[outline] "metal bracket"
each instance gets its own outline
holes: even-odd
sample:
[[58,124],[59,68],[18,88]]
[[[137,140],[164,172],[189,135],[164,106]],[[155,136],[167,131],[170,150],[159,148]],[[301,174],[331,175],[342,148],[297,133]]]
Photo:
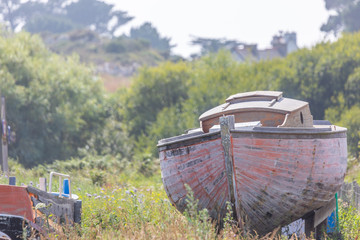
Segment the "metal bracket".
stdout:
[[71,189],[71,180],[70,175],[68,175],[60,173],[55,172],[51,172],[50,174],[49,187],[49,191],[51,194],[52,190],[52,179],[54,175],[60,176],[59,177],[59,197],[61,197],[62,193],[62,179],[63,177],[68,179],[69,181],[69,196],[70,200],[72,198]]

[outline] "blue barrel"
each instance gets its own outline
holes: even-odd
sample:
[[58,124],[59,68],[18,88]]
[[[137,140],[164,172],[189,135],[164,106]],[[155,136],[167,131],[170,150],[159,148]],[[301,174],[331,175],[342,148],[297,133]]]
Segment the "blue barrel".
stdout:
[[63,182],[63,193],[65,194],[69,194],[69,179],[64,179]]

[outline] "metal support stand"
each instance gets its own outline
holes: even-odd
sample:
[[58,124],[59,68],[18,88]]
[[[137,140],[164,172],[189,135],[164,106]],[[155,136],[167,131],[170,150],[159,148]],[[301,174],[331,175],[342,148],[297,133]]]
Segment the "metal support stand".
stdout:
[[7,131],[6,114],[5,101],[5,97],[1,97],[1,113],[2,135],[1,140],[2,144],[2,155],[1,153],[2,159],[2,170],[5,174],[7,176],[9,175],[8,160],[8,150]]

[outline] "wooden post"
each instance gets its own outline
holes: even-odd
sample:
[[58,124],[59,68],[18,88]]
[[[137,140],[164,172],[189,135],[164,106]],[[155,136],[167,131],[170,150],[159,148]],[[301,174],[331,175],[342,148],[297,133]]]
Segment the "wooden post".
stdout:
[[353,181],[352,184],[353,193],[351,194],[353,194],[352,199],[352,204],[357,210],[358,208],[358,187],[359,187],[356,181]]
[[40,188],[39,189],[43,191],[47,192],[47,189],[46,178],[39,178],[39,182]]
[[80,224],[81,224],[81,217],[82,201],[80,200],[76,200],[76,202],[74,204],[74,222]]
[[360,207],[359,203],[360,205],[360,201],[359,197],[360,193],[360,188],[358,184],[356,183],[358,182],[353,183],[356,185],[354,193],[356,196],[355,208],[359,210]]
[[313,210],[312,212],[309,213],[304,216],[303,218],[305,221],[305,233],[306,237],[311,237],[311,234],[315,232],[314,223],[314,219],[315,215]]
[[7,177],[9,173],[8,164],[8,151],[7,132],[6,113],[5,101],[5,97],[2,96],[1,99],[1,113],[2,135],[2,140],[1,138],[2,146],[2,170],[5,174]]
[[9,185],[15,186],[16,184],[16,177],[14,176],[10,176],[9,179]]
[[228,116],[224,116],[219,118],[222,145],[224,150],[225,165],[228,183],[229,195],[229,199],[232,204],[233,218],[239,221],[240,227],[244,227],[243,223],[243,219],[241,217],[239,202],[237,201],[236,182],[235,183],[234,168],[233,157],[232,142],[230,130],[234,129],[235,119],[233,114]]
[[315,228],[319,226],[317,225],[323,225],[318,228],[322,228],[324,224],[323,223],[331,214],[335,209],[336,207],[336,203],[335,196],[334,198],[330,200],[327,204],[319,209],[314,211],[315,212],[314,221],[314,226]]

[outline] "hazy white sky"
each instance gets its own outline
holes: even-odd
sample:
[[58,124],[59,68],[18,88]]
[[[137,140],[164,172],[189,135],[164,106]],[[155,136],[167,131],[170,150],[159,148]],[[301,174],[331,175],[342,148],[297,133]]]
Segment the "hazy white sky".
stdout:
[[297,34],[298,47],[309,47],[319,42],[324,39],[324,34],[320,32],[320,26],[325,23],[329,14],[326,10],[324,0],[212,0],[183,0],[179,1],[167,0],[105,0],[114,4],[120,9],[135,17],[136,18],[123,27],[123,32],[128,33],[130,28],[139,26],[147,21],[152,23],[157,29],[162,37],[169,37],[172,39],[171,43],[178,45],[172,50],[176,53],[184,56],[188,56],[198,50],[190,45],[191,36],[215,38],[223,38],[241,41],[247,43],[257,43],[259,48],[263,48],[270,47],[270,43],[272,36],[280,31],[295,31]]

